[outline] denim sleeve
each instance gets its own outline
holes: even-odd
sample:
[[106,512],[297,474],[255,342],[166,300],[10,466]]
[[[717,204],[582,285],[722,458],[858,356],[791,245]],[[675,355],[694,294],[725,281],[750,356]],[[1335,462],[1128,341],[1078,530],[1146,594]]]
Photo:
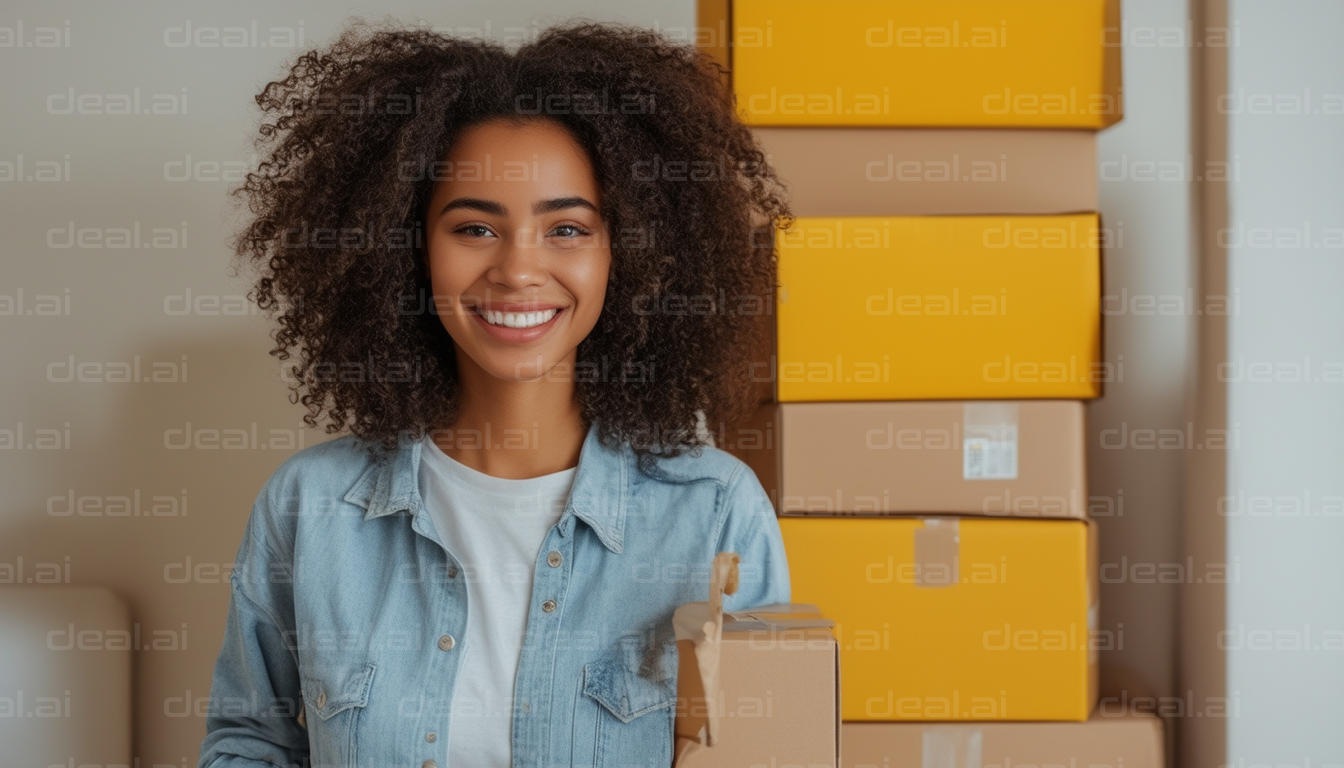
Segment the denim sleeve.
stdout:
[[298,768],[308,753],[307,733],[296,718],[302,710],[297,654],[286,639],[293,637],[292,563],[275,555],[258,532],[268,526],[258,520],[269,509],[262,494],[249,519],[230,578],[231,593],[222,648],[215,664],[206,721],[206,736],[201,745],[197,768],[273,767]]
[[726,515],[717,550],[737,552],[741,558],[739,569],[740,578],[738,592],[725,598],[724,609],[728,612],[769,604],[791,602],[790,576],[782,536],[772,503],[754,472],[744,464],[740,464],[726,491]]

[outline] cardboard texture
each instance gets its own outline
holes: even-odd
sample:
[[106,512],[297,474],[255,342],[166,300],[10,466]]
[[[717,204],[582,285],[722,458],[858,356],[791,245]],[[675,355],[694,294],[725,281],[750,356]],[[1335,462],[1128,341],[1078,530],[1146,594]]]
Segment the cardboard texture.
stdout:
[[951,214],[1056,214],[1098,210],[1096,132],[1083,130],[930,129],[865,127],[757,127],[752,129],[775,172],[788,185],[792,212],[800,216],[873,216]]
[[1122,118],[1120,0],[848,0],[840,5],[797,0],[736,0],[701,4],[696,42],[722,62],[726,55],[741,118],[748,125],[805,126],[887,126],[1103,128]]
[[736,554],[722,553],[716,559],[709,603],[689,603],[678,608],[673,619],[679,655],[675,766],[681,768],[750,766],[790,763],[833,767],[839,764],[839,657],[831,621],[820,616],[815,606],[780,604],[725,615],[721,609],[720,585],[735,584]]
[[775,355],[752,368],[757,381],[772,382],[779,402],[875,400],[1062,398],[1083,399],[1099,397],[1109,368],[1101,362],[1101,247],[1103,235],[1096,213],[1055,216],[840,217],[836,218],[798,217],[791,227],[776,231],[780,290],[774,307],[776,327]]
[[[722,768],[778,764],[835,766],[839,764],[838,647],[829,628],[796,628],[752,621],[751,614],[736,614],[725,624],[721,647],[720,693],[716,704],[707,704],[701,694],[678,695],[678,716],[684,700],[688,717],[718,705],[723,713],[718,742],[712,746],[681,740],[675,765],[679,768],[707,766]],[[678,642],[686,659],[683,641]]]
[[793,599],[814,604],[835,623],[842,668],[842,719],[849,721],[934,720],[954,721],[1033,720],[1086,721],[1097,701],[1097,654],[1109,642],[1105,632],[1096,632],[1098,590],[1095,524],[1072,520],[1013,520],[960,517],[918,518],[890,517],[784,517],[779,519],[790,567]]
[[1163,768],[1163,726],[1160,717],[1130,713],[1110,717],[1096,713],[1085,723],[987,723],[944,725],[905,723],[845,723],[842,727],[843,767],[848,768],[890,768],[894,766],[936,766],[940,768],[1011,768],[1015,766],[1073,766],[1097,768]]
[[[685,604],[674,610],[673,623],[680,661],[678,685],[679,696],[684,690],[688,695],[706,697],[706,692],[720,690],[719,671],[723,620],[722,601],[724,594],[734,594],[739,584],[739,555],[729,552],[716,554],[711,566],[711,581],[708,601]],[[707,745],[716,744],[721,714],[717,708],[707,708],[703,718],[681,716],[676,722],[676,735]]]
[[723,446],[753,468],[780,515],[849,513],[860,515],[946,513],[1000,517],[1087,517],[1087,501],[1085,407],[1080,400],[1029,400],[1021,401],[881,401],[763,404],[752,419],[726,436]]

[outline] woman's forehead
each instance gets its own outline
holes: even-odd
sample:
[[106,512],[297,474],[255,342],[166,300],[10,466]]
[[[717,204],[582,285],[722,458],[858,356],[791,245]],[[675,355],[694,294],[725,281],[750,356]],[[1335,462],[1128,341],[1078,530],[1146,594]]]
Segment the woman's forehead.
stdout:
[[509,199],[516,205],[521,202],[531,203],[567,197],[582,197],[596,205],[599,188],[591,162],[586,151],[563,126],[546,119],[520,124],[499,120],[472,126],[460,134],[442,160],[434,165],[432,176],[437,182],[434,197],[467,195],[489,199]]

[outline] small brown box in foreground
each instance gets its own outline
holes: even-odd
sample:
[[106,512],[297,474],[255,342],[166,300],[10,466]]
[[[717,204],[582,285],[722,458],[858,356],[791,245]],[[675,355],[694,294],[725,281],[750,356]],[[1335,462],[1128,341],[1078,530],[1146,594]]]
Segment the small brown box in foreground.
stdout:
[[[759,765],[839,766],[839,650],[828,620],[821,618],[813,606],[777,605],[724,615],[719,658],[719,691],[707,697],[703,689],[693,642],[678,639],[679,661],[677,712],[678,751],[675,768],[746,768]],[[710,746],[695,740],[712,713],[719,715],[717,742]]]

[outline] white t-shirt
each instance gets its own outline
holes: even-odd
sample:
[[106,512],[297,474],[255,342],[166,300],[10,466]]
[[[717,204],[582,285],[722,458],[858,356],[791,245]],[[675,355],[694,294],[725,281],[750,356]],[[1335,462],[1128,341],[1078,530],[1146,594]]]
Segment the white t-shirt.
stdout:
[[419,481],[421,495],[445,546],[461,563],[467,586],[468,614],[466,637],[458,647],[464,652],[453,697],[447,753],[447,768],[509,768],[511,755],[511,731],[514,683],[525,631],[536,561],[547,534],[562,515],[577,467],[530,479],[505,479],[481,473],[449,457],[426,434],[423,445]]

